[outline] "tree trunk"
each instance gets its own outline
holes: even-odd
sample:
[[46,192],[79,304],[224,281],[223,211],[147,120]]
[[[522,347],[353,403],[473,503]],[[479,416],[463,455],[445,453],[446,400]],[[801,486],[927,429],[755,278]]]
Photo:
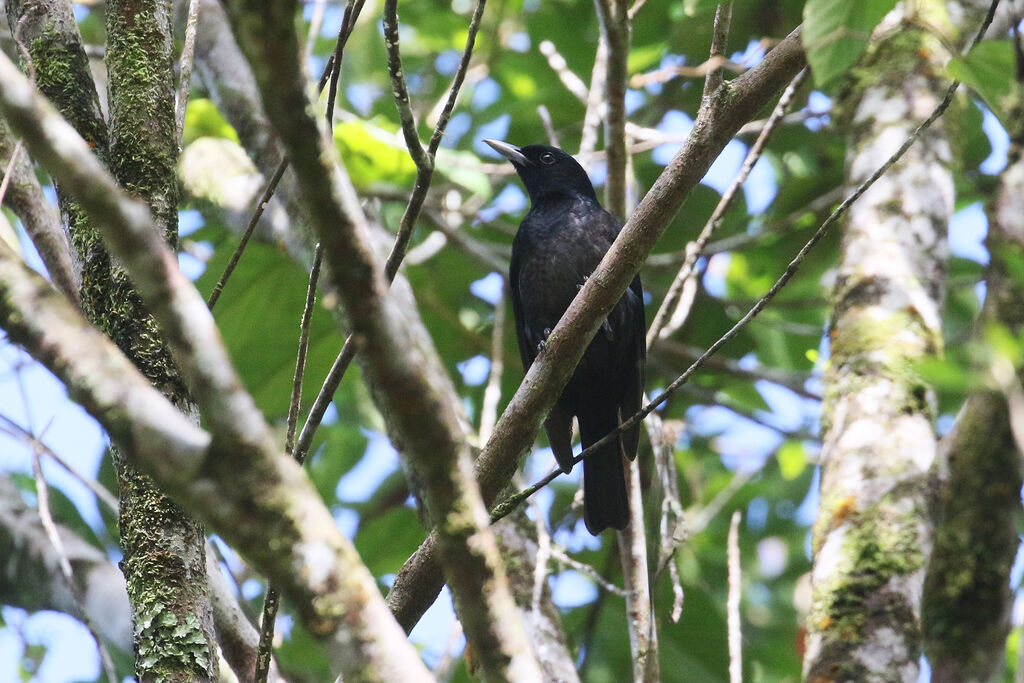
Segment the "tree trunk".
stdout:
[[[946,227],[954,206],[950,148],[940,120],[853,206],[845,226],[833,295],[835,308],[830,335],[831,357],[825,379],[820,513],[814,528],[813,606],[808,620],[809,640],[804,665],[805,676],[812,681],[917,681],[922,646],[920,597],[932,540],[928,511],[928,475],[936,455],[933,391],[913,371],[913,363],[942,353],[941,319],[946,271]],[[941,49],[924,31],[901,26],[871,50],[863,64],[861,80],[840,105],[851,119],[847,172],[848,184],[854,187],[878,168],[934,109],[944,83],[919,55]]]

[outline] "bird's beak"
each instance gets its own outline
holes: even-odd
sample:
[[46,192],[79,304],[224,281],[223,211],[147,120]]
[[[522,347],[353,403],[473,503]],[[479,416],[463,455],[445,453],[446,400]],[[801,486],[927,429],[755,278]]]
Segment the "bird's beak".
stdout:
[[528,158],[522,154],[521,149],[505,142],[490,139],[485,139],[483,141],[508,160],[515,166],[527,166],[532,164]]

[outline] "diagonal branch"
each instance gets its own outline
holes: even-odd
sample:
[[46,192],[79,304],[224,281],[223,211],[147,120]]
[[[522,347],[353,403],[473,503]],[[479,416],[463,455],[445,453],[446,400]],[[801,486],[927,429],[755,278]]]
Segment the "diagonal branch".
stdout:
[[[759,65],[719,89],[706,113],[698,118],[690,137],[633,213],[615,243],[553,331],[543,352],[537,357],[474,465],[486,503],[491,504],[511,479],[522,454],[529,448],[546,413],[550,410],[599,325],[614,306],[676,212],[734,134],[763,108],[806,65],[798,27],[772,50]],[[420,605],[431,591],[435,597],[441,586],[437,578],[430,575],[433,543],[429,537],[397,576],[392,590],[397,595],[414,596]],[[398,601],[388,599],[404,627],[408,628],[421,616]]]
[[455,406],[444,399],[451,394],[450,380],[434,356],[416,345],[394,298],[388,294],[388,279],[374,257],[366,225],[345,211],[340,186],[327,149],[314,120],[307,115],[297,41],[292,25],[295,2],[267,4],[238,1],[229,4],[229,16],[236,34],[243,37],[269,116],[293,163],[312,223],[323,245],[329,281],[342,301],[355,337],[362,339],[361,365],[383,408],[404,439],[404,451],[423,484],[425,502],[432,519],[437,521],[440,555],[467,637],[480,657],[486,675],[498,678],[529,679],[539,676],[539,669],[530,651],[508,587],[486,513],[472,473],[472,454]]
[[[73,311],[68,303],[6,248],[0,248],[0,320],[13,341],[25,347],[64,382],[73,398],[102,423],[115,443],[156,478],[165,489],[199,515],[280,586],[310,631],[325,639],[331,660],[349,675],[378,680],[427,680],[426,670],[388,614],[373,579],[348,541],[337,532],[332,518],[298,465],[275,449],[268,428],[236,376],[201,296],[181,273],[146,207],[124,194],[81,139],[37,93],[7,57],[0,55],[0,109],[39,160],[104,231],[104,237],[132,275],[174,350],[211,433],[192,424],[141,375],[110,341]],[[317,562],[317,573],[305,570],[312,559]]]

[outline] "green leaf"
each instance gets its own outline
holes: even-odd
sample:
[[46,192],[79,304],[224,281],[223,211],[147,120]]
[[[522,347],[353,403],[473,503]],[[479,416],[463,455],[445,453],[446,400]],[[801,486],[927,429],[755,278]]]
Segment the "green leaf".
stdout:
[[469,190],[473,193],[485,197],[490,197],[492,193],[492,187],[488,176],[480,170],[480,158],[472,152],[439,149],[435,158],[436,170],[447,177],[451,181]]
[[334,139],[353,183],[357,189],[367,189],[382,184],[403,186],[412,184],[416,171],[414,163],[407,152],[388,131],[372,124],[359,121],[345,121],[337,124],[334,129]]
[[787,441],[780,446],[777,452],[776,457],[779,467],[781,475],[786,481],[792,481],[801,476],[805,469],[807,464],[806,452],[802,443],[797,441]]
[[183,136],[183,147],[200,137],[206,137],[225,138],[239,144],[239,139],[235,130],[221,115],[215,104],[211,100],[203,98],[189,100],[186,111]]
[[804,20],[803,41],[817,86],[825,86],[853,65],[865,48],[872,32],[881,19],[896,5],[896,0],[861,0],[853,3],[843,0],[808,0],[804,8]]
[[668,44],[663,41],[643,46],[634,46],[630,51],[628,57],[628,70],[630,74],[650,68],[659,63],[663,55],[667,52]]
[[[271,419],[284,416],[287,412],[294,374],[299,322],[308,284],[308,274],[278,248],[264,244],[250,243],[214,310],[217,323],[237,370],[262,411]],[[311,320],[306,372],[308,397],[315,392],[341,347],[343,340],[325,307],[318,300]],[[206,271],[196,284],[201,292],[208,293],[221,274],[237,243],[236,237],[222,233],[213,238],[220,241]],[[206,228],[195,237],[203,239],[216,232],[215,228]]]
[[1010,130],[1011,125],[1020,126],[1013,119],[1012,111],[1015,104],[1021,101],[1021,87],[1014,77],[1016,70],[1016,60],[1013,46],[1009,40],[992,41],[986,40],[974,47],[967,56],[952,59],[947,66],[947,71],[951,77],[961,81],[970,87],[982,98],[1004,127]]

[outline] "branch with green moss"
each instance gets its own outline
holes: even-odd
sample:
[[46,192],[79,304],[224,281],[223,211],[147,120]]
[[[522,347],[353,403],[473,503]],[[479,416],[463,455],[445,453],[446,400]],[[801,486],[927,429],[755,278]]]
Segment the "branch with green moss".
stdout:
[[278,585],[297,610],[307,629],[324,641],[329,657],[349,680],[427,680],[427,672],[387,610],[374,581],[349,542],[340,533],[299,466],[275,448],[269,429],[235,374],[204,301],[179,270],[147,207],[127,197],[71,127],[44,101],[7,57],[0,56],[0,109],[34,155],[68,190],[103,230],[105,239],[131,274],[168,339],[210,432],[199,429],[158,392],[100,332],[87,325],[51,287],[8,250],[0,251],[0,319],[12,340],[26,348],[65,383],[72,397],[101,422],[126,455],[149,472],[174,498],[209,524]]
[[[1021,453],[1011,430],[1007,391],[1019,390],[1024,371],[1001,372],[999,364],[1008,362],[993,348],[988,362],[977,368],[976,376],[984,377],[986,384],[970,392],[953,428],[940,443],[938,471],[942,480],[935,501],[936,515],[935,544],[925,585],[923,612],[925,645],[935,681],[991,681],[1004,666],[1006,639],[1010,629],[1013,600],[1010,575],[1019,541],[1016,523],[1021,511]],[[995,202],[991,207],[987,241],[991,261],[987,269],[985,304],[974,335],[980,344],[997,330],[1018,339],[1024,324],[1024,286],[1010,274],[1010,263],[1024,255],[1024,161],[1019,144],[1014,146],[1007,166],[1002,173]],[[1017,387],[999,385],[1017,382]]]

